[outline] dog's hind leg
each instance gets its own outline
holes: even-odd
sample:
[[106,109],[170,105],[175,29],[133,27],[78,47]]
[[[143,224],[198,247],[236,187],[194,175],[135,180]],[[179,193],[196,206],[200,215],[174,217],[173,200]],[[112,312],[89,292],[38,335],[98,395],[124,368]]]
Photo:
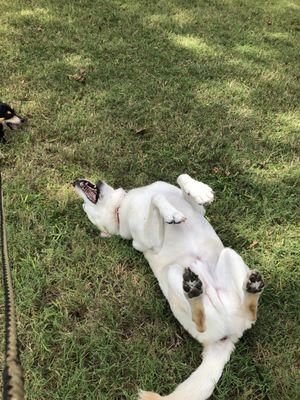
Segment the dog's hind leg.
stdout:
[[[228,295],[223,299],[223,303],[230,308],[232,304],[236,303],[236,298],[238,298],[240,303],[241,309],[245,317],[252,322],[256,320],[258,301],[264,287],[264,283],[260,274],[256,271],[250,270],[239,255],[233,250],[229,248],[224,248],[221,253],[216,267],[214,271],[214,280],[221,291],[224,290]],[[233,297],[229,297],[231,293]]]
[[245,282],[244,289],[246,291],[244,301],[245,309],[251,321],[256,321],[257,314],[257,310],[259,298],[262,292],[265,285],[261,275],[256,271],[250,271]]
[[177,178],[177,182],[180,187],[184,193],[186,198],[188,201],[192,200],[192,206],[193,204],[194,201],[197,205],[202,205],[207,203],[211,203],[214,199],[213,190],[206,184],[198,181],[192,178],[186,174],[182,174]]
[[156,207],[164,221],[169,224],[178,224],[186,221],[186,217],[178,210],[166,199],[164,195],[160,194],[157,194],[153,196],[152,200],[152,204]]
[[205,317],[202,294],[203,296],[202,283],[198,276],[188,268],[186,268],[183,275],[183,287],[186,298],[190,305],[192,313],[192,319],[196,325],[198,331],[203,333],[206,329],[205,322]]

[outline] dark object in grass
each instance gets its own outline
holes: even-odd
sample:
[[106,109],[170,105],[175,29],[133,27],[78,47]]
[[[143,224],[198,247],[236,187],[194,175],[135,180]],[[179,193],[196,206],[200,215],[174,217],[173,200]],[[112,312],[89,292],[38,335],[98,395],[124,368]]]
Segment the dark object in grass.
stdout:
[[86,78],[85,76],[86,70],[84,69],[80,69],[79,73],[78,73],[72,75],[68,75],[68,79],[71,80],[76,81],[80,83],[84,83],[86,82]]
[[144,127],[140,128],[138,128],[135,130],[135,134],[140,135],[142,135],[146,133],[146,128]]
[[6,140],[4,136],[4,130],[6,126],[12,130],[15,130],[22,124],[26,121],[26,119],[18,115],[13,108],[11,108],[8,104],[4,103],[0,103],[0,140],[2,143],[6,143]]
[[19,355],[19,344],[17,334],[16,312],[14,302],[13,282],[11,270],[9,263],[5,220],[3,198],[2,174],[0,172],[0,214],[1,220],[0,224],[1,238],[2,270],[4,301],[5,323],[5,351],[3,375],[3,399],[7,399],[24,400],[24,376]]

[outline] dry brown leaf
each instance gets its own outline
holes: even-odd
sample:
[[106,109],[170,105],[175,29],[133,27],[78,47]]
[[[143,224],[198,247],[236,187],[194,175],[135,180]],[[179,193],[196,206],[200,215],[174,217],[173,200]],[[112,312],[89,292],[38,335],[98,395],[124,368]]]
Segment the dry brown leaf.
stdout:
[[138,134],[142,134],[146,133],[146,128],[144,127],[140,128],[135,129],[135,133]]
[[220,173],[220,168],[216,166],[212,168],[212,172],[216,174]]
[[259,241],[258,240],[254,240],[248,247],[248,249],[251,249],[255,247],[259,244]]
[[81,83],[85,83],[86,78],[85,77],[83,73],[80,74],[68,75],[68,79],[71,80],[76,81]]

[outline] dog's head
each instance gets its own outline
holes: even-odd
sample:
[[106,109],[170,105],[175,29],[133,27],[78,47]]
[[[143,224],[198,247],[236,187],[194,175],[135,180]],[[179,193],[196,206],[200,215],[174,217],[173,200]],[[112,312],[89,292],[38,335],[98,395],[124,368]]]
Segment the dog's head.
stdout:
[[104,182],[100,181],[94,184],[87,180],[83,179],[77,179],[74,183],[75,190],[84,201],[83,208],[91,222],[100,229],[102,237],[107,237],[119,233],[119,226],[118,209],[124,196],[125,192],[122,188],[116,189],[116,190]]
[[0,123],[3,127],[7,126],[8,127],[12,130],[16,130],[21,124],[25,122],[25,118],[23,118],[16,113],[15,110],[5,103],[0,103]]

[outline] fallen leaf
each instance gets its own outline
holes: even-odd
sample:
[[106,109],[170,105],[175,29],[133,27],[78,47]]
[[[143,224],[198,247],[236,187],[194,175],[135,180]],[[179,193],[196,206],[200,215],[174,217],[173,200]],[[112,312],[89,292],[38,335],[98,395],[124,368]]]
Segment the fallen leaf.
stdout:
[[137,285],[139,283],[139,279],[138,276],[134,275],[133,275],[132,279],[132,283],[135,285]]
[[258,240],[254,240],[248,247],[248,249],[251,249],[255,247],[259,244],[259,241]]
[[71,80],[76,81],[81,83],[85,83],[86,78],[85,77],[83,73],[80,74],[68,75],[68,79]]
[[135,129],[135,133],[138,134],[142,134],[146,133],[146,128],[144,127],[140,128]]
[[262,169],[263,169],[267,166],[265,165],[267,164],[261,163],[260,162],[256,164],[256,167]]

